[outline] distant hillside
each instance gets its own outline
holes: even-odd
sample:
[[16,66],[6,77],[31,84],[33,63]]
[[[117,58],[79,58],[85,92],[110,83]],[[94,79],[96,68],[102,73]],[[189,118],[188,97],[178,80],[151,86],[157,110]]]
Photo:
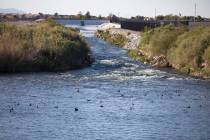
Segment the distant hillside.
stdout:
[[8,8],[4,9],[0,8],[0,13],[15,13],[22,14],[26,12],[23,11],[18,9],[12,8]]

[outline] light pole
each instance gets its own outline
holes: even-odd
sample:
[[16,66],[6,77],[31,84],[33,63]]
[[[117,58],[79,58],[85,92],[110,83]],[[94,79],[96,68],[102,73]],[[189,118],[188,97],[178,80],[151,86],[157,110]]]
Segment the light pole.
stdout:
[[197,4],[195,2],[194,13],[194,22],[196,22],[197,9]]
[[155,21],[156,19],[157,13],[157,9],[155,7]]

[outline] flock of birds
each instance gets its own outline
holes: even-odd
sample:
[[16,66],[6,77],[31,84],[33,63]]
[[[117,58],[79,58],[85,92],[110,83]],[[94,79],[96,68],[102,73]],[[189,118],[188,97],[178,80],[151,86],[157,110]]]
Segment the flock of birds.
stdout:
[[[9,110],[10,113],[14,112],[14,107],[10,107]],[[78,106],[77,108],[76,106],[74,109],[75,112],[78,112],[79,110]],[[132,102],[132,107],[130,107],[130,110],[133,110],[134,105]],[[100,101],[101,105],[100,106],[102,109],[104,106],[103,104],[102,106],[102,101]],[[90,102],[92,100],[88,99],[87,98],[87,102]],[[53,107],[57,109],[60,107],[58,106]],[[78,88],[77,90],[78,94],[80,91]],[[121,94],[121,97],[124,97],[124,94]],[[15,104],[18,106],[21,104],[19,103]],[[33,106],[30,102],[29,106]],[[37,106],[36,104],[36,108],[39,108],[38,104]],[[119,89],[118,92],[121,92]]]
[[[133,110],[135,105],[136,104],[132,103],[129,109],[132,110]],[[10,113],[14,112],[14,107],[10,107],[9,110]],[[79,110],[78,106],[77,108],[76,106],[74,109],[75,112],[78,112]],[[100,107],[103,108],[104,106],[102,103],[104,102],[100,101],[100,105],[101,103]],[[124,97],[125,95],[124,94],[120,94],[120,97]],[[60,107],[58,106],[54,106],[54,108],[58,109]],[[191,107],[192,106],[187,106],[186,109],[190,109]],[[87,98],[87,102],[90,102],[92,100],[88,99]],[[117,90],[118,93],[121,93],[121,90]],[[39,106],[37,105],[35,105],[38,110]],[[78,88],[77,90],[78,94],[80,91]],[[21,104],[19,103],[15,104],[18,106]],[[33,106],[30,102],[29,106]],[[165,94],[161,94],[162,98],[164,95]],[[144,96],[147,96],[147,94],[144,94]],[[181,94],[176,95],[179,96],[181,96]],[[154,101],[151,101],[151,103],[154,103]],[[203,105],[200,105],[200,109],[202,106]]]

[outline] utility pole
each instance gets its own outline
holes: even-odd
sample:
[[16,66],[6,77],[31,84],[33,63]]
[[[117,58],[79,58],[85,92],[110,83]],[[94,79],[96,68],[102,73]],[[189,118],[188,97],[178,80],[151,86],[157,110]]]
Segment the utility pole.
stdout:
[[197,9],[197,4],[195,2],[194,13],[194,22],[196,22]]
[[155,7],[155,21],[156,19],[157,13],[157,9]]

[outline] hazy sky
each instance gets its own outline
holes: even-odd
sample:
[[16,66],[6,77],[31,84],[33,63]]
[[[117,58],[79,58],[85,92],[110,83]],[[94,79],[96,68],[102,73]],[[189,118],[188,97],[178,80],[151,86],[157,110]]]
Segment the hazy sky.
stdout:
[[210,0],[0,0],[0,8],[15,8],[20,9],[27,12],[36,13],[40,12],[53,14],[53,13],[57,12],[60,14],[75,14],[81,11],[84,13],[89,10],[93,15],[97,15],[101,14],[106,16],[110,13],[114,13],[114,14],[122,16],[127,17],[138,15],[149,16],[155,16],[155,7],[157,10],[157,15],[164,14],[162,15],[171,14],[179,14],[179,11],[183,15],[194,15],[194,4],[197,3],[197,14],[203,16],[210,17]]

